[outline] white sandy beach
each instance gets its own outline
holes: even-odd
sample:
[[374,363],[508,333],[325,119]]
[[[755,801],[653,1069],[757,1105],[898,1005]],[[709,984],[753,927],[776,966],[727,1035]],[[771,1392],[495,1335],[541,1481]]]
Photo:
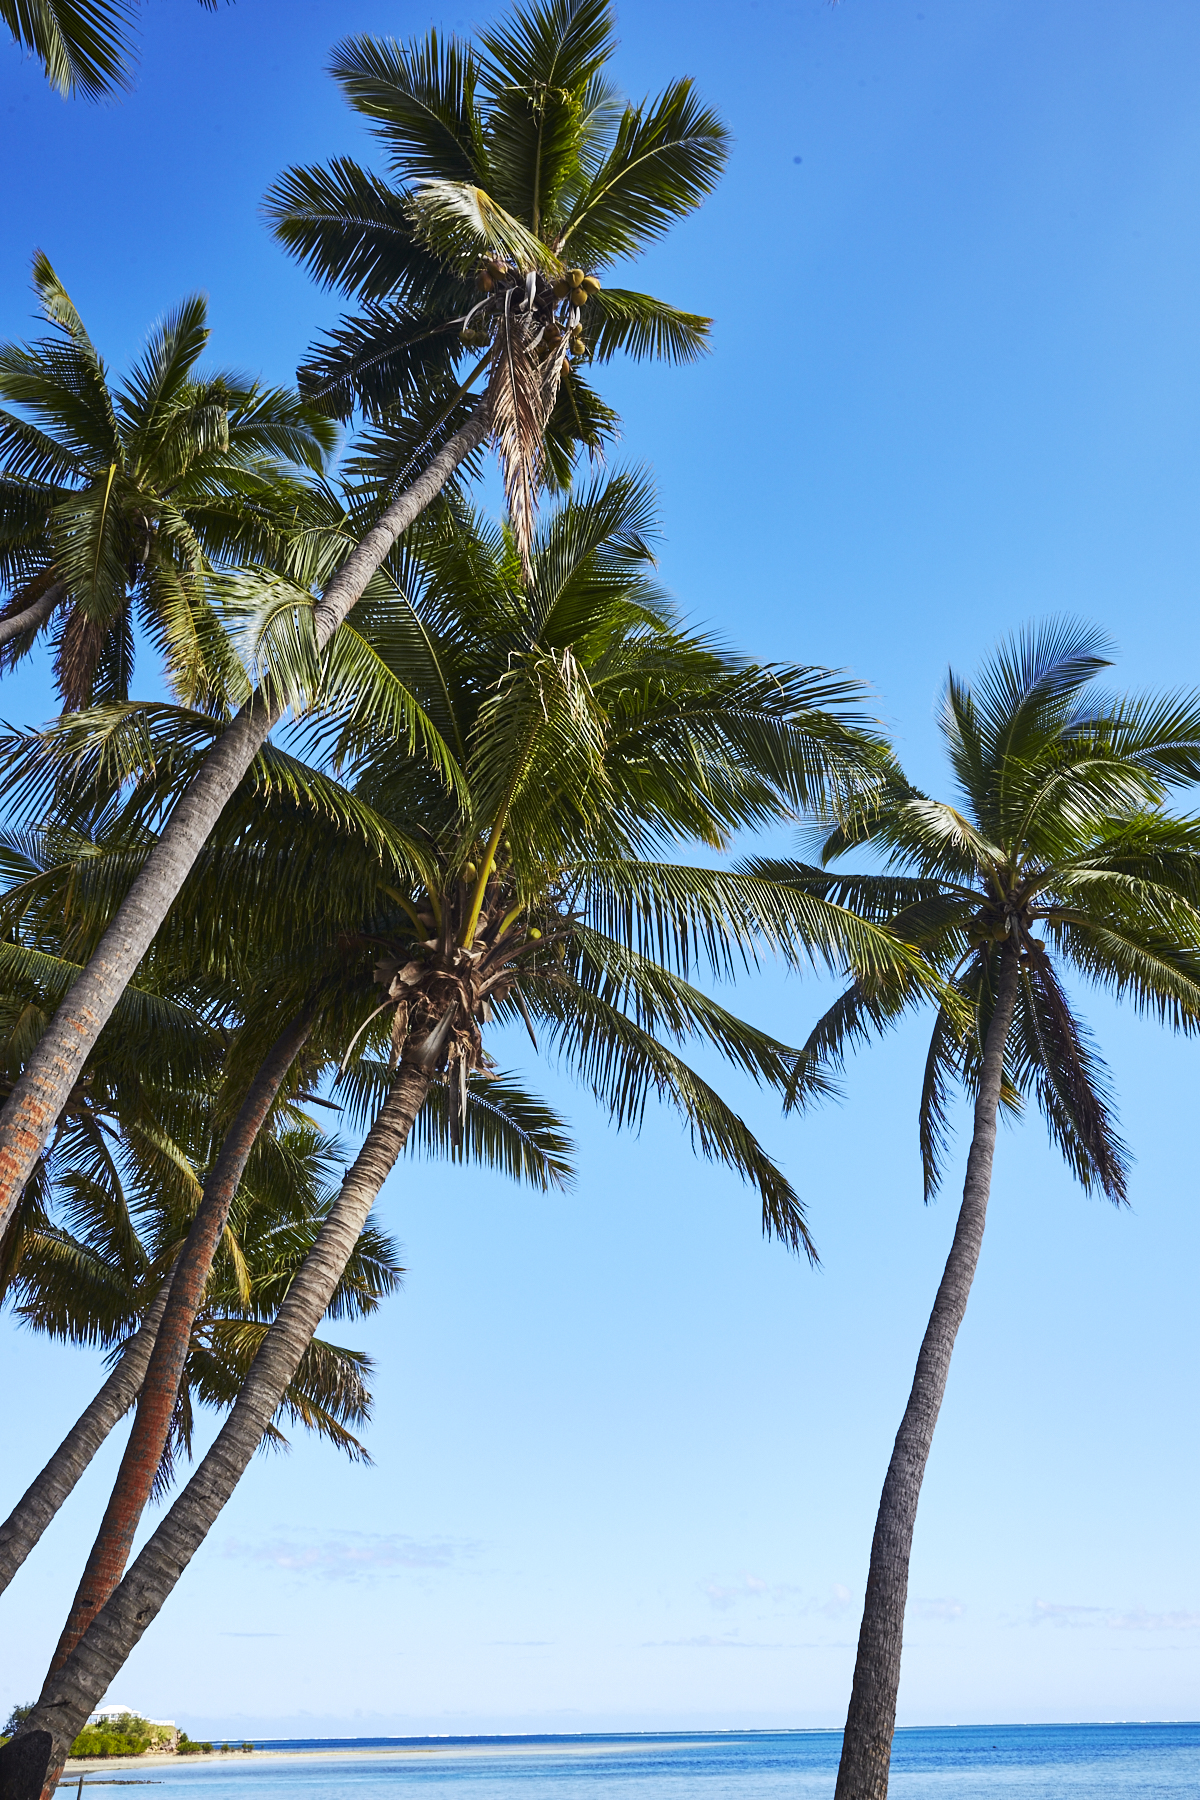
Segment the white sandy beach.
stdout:
[[[82,1775],[107,1773],[126,1781],[132,1772],[156,1768],[218,1763],[243,1766],[249,1763],[307,1761],[324,1758],[361,1759],[406,1757],[464,1759],[510,1755],[557,1757],[576,1756],[584,1746],[570,1738],[556,1743],[533,1743],[516,1739],[510,1742],[494,1740],[479,1744],[408,1742],[365,1747],[340,1747],[297,1749],[258,1749],[249,1754],[237,1751],[200,1754],[148,1753],[142,1756],[68,1759],[59,1787],[64,1790]],[[588,1755],[622,1755],[645,1749],[645,1741],[633,1738],[609,1743],[586,1741]],[[653,1739],[656,1753],[693,1747],[704,1739],[680,1738],[667,1743]]]

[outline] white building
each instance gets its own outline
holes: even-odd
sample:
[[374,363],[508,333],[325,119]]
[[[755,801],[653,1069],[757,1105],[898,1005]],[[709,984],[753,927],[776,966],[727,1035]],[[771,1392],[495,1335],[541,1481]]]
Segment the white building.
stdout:
[[148,1718],[137,1709],[119,1704],[106,1704],[89,1715],[88,1724],[109,1723],[120,1717],[128,1715],[138,1719],[145,1719],[146,1723],[161,1728],[166,1731],[174,1732],[178,1729],[174,1721],[154,1720]]

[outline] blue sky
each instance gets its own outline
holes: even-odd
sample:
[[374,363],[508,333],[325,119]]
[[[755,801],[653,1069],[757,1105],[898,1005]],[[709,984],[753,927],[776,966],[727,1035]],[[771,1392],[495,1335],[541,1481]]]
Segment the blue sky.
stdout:
[[[389,1182],[380,1210],[404,1246],[407,1286],[373,1323],[342,1332],[379,1359],[370,1471],[310,1445],[256,1464],[110,1697],[212,1732],[499,1730],[841,1723],[877,1492],[953,1222],[953,1197],[922,1207],[914,1125],[923,1038],[916,1024],[851,1070],[843,1105],[798,1122],[722,1078],[807,1197],[824,1267],[815,1274],[760,1239],[752,1197],[696,1160],[668,1118],[619,1139],[552,1069],[537,1075],[576,1123],[583,1177],[568,1199],[534,1197],[490,1178],[406,1164]],[[663,507],[662,573],[685,607],[750,653],[844,666],[868,680],[914,778],[943,786],[934,711],[946,663],[969,670],[1004,631],[1051,612],[1077,613],[1114,635],[1128,686],[1191,684],[1197,668],[1200,221],[1200,13],[1186,0],[754,0],[621,5],[619,79],[637,96],[688,70],[733,128],[734,160],[717,197],[640,266],[639,284],[717,318],[714,356],[693,371],[614,369],[606,390],[625,418],[624,455],[654,468]],[[1002,1137],[982,1266],[955,1360],[917,1524],[901,1721],[1195,1717],[1200,1709],[1200,1563],[1196,1549],[1195,1050],[1094,998],[1085,1009],[1109,1051],[1137,1169],[1123,1215],[1075,1191],[1034,1120]],[[28,258],[46,249],[113,364],[127,360],[154,316],[196,286],[211,294],[215,356],[282,380],[336,308],[275,250],[256,216],[263,189],[286,163],[369,150],[321,68],[340,35],[469,28],[487,16],[360,0],[245,0],[211,15],[182,0],[147,7],[138,90],[116,107],[64,106],[13,51],[0,55],[5,161],[0,242],[0,334],[29,331]],[[110,1446],[4,1600],[0,1702],[36,1692],[120,1450]],[[5,1508],[95,1388],[96,1360],[36,1342],[4,1323]],[[795,1042],[818,1013],[822,987],[768,975],[738,991],[743,1011]],[[41,670],[8,683],[4,713],[30,721],[50,710]]]

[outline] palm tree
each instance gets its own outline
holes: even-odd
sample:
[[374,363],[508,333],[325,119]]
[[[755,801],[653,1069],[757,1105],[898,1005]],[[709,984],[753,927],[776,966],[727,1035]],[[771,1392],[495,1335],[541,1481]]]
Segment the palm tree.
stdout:
[[[39,1204],[28,1209],[6,1297],[18,1320],[61,1341],[101,1346],[125,1377],[126,1408],[137,1392],[137,1373],[128,1369],[129,1351],[146,1332],[152,1344],[188,1235],[199,1186],[183,1146],[160,1131],[156,1143],[97,1114],[113,1143],[96,1147],[91,1131],[66,1132],[48,1166]],[[232,1203],[199,1303],[193,1308],[180,1373],[151,1475],[150,1492],[166,1492],[179,1449],[189,1450],[195,1401],[228,1408],[294,1272],[313,1240],[329,1201],[323,1187],[336,1146],[286,1116],[281,1127],[263,1138]],[[8,1584],[120,1415],[110,1380],[0,1528],[0,1588]],[[347,1427],[368,1417],[367,1362],[356,1353],[318,1341],[284,1402],[284,1410],[360,1460],[367,1453]],[[396,1286],[399,1273],[391,1241],[373,1228],[361,1240],[333,1308],[334,1316],[361,1316]],[[192,1100],[193,1123],[203,1132],[203,1107]],[[169,1108],[177,1096],[161,1091],[157,1098]]]
[[[1062,622],[1033,631],[1001,648],[973,688],[950,674],[940,724],[958,791],[950,803],[933,800],[902,782],[823,843],[825,864],[861,844],[877,850],[881,872],[858,875],[798,864],[755,863],[753,872],[845,906],[918,951],[943,980],[921,1091],[920,1136],[927,1199],[937,1192],[948,1141],[948,1105],[954,1083],[974,1099],[973,1127],[960,1214],[882,1491],[837,1787],[838,1800],[886,1800],[899,1677],[910,1551],[920,1491],[953,1351],[981,1249],[999,1110],[1016,1115],[1033,1095],[1055,1142],[1080,1184],[1120,1205],[1126,1196],[1127,1156],[1115,1126],[1107,1072],[1064,983],[1068,976],[1092,982],[1182,1032],[1200,1029],[1200,823],[1163,810],[1170,788],[1200,777],[1200,706],[1194,698],[1115,699],[1095,693],[1092,684],[1109,660],[1095,632]],[[914,993],[886,978],[853,982],[813,1030],[797,1069],[797,1090],[842,1062],[849,1047],[882,1031],[913,1003]]]
[[10,662],[30,650],[41,628],[59,616],[55,673],[65,708],[76,709],[102,699],[127,699],[133,662],[135,618],[158,645],[174,690],[186,704],[206,704],[225,649],[205,592],[211,564],[269,559],[277,555],[309,498],[301,470],[319,472],[334,442],[332,426],[286,392],[262,389],[235,372],[197,370],[209,338],[204,296],[192,295],[155,327],[144,354],[123,385],[117,388],[47,257],[34,261],[34,288],[54,334],[33,344],[0,346],[0,398],[10,410],[0,410],[0,576],[11,592],[0,620],[0,641]]
[[[40,1158],[0,1241],[0,1300],[13,1289],[32,1247],[62,1262],[68,1249],[46,1251],[55,1200],[72,1187],[107,1191],[119,1216],[124,1187],[115,1147],[184,1212],[194,1200],[195,1176],[177,1135],[192,1128],[198,1096],[213,1086],[226,1052],[224,1037],[205,1017],[207,998],[173,972],[160,982],[146,969],[138,986],[130,986],[98,1042],[86,1074],[73,1089],[53,1140]],[[0,943],[0,1091],[9,1091],[30,1048],[79,969],[89,944],[79,933],[79,909],[63,904],[71,887],[86,889],[97,865],[92,846],[78,832],[0,833],[0,867],[8,885],[6,919]],[[95,1262],[77,1245],[79,1261],[70,1267],[81,1317],[87,1312],[93,1337],[125,1340],[113,1370],[67,1439],[0,1529],[0,1591],[5,1587],[139,1390],[166,1302],[172,1273],[150,1269],[147,1288],[134,1294],[134,1312],[142,1322],[129,1338],[130,1292],[124,1289],[115,1304],[112,1281],[86,1277]],[[123,1241],[133,1242],[134,1225],[127,1220]],[[70,858],[71,873],[54,869]]]
[[[190,967],[172,945],[143,965],[140,988],[128,990],[68,1105],[54,1143],[40,1162],[0,1246],[0,1297],[7,1291],[26,1318],[73,1339],[119,1345],[117,1366],[81,1420],[0,1529],[0,1588],[8,1583],[107,1435],[154,1371],[160,1328],[170,1342],[183,1297],[189,1297],[178,1357],[142,1501],[150,1497],[179,1414],[180,1379],[197,1357],[197,1331],[213,1312],[223,1256],[245,1272],[250,1262],[229,1222],[231,1209],[247,1218],[242,1182],[248,1163],[259,1209],[247,1227],[262,1241],[261,1164],[279,1155],[277,1127],[292,1118],[292,1145],[303,1119],[275,1101],[311,1023],[311,1012],[288,1025],[273,1045],[270,1017],[237,1020],[221,994],[210,948],[190,934]],[[6,834],[0,852],[10,884],[3,903],[9,941],[0,947],[0,1082],[10,1082],[47,1009],[79,967],[69,959],[98,935],[113,901],[112,863],[120,867],[129,846],[115,829],[106,847],[76,829]],[[224,1377],[228,1400],[236,1392],[239,1355],[253,1342],[253,1314],[227,1327],[209,1385]],[[275,1176],[300,1198],[314,1193],[310,1170],[287,1155]],[[141,1249],[144,1232],[130,1212],[130,1191],[163,1245],[155,1255]],[[268,971],[236,972],[251,999],[271,989]],[[220,1198],[220,1222],[213,1242],[205,1229],[215,1193]],[[176,1310],[163,1319],[168,1292],[178,1288]],[[205,1252],[198,1282],[195,1270],[198,1243]],[[195,1170],[212,1161],[202,1189]],[[87,1243],[77,1237],[80,1219],[87,1223]],[[248,1275],[237,1297],[249,1303]],[[321,1351],[322,1369],[340,1368]],[[238,1111],[249,1063],[249,1089]],[[258,1141],[271,1113],[268,1139]]]
[[[205,977],[219,967],[240,993],[268,995],[267,1018],[245,1023],[223,1072],[226,1091],[237,1095],[249,1072],[249,1087],[217,1157],[170,1279],[170,1295],[141,1365],[137,1412],[113,1491],[55,1657],[61,1662],[119,1579],[166,1446],[184,1366],[192,1351],[197,1316],[245,1161],[303,1046],[308,1084],[322,1062],[310,1033],[344,1043],[349,1029],[338,982],[329,978],[347,931],[369,929],[362,916],[361,852],[389,847],[386,827],[372,835],[347,795],[340,815],[318,773],[298,770],[273,751],[266,753],[266,786],[228,809],[176,912],[183,928],[161,935],[143,969],[176,989],[197,957]],[[110,867],[120,869],[136,839],[142,794],[125,801],[118,825],[110,815],[124,785],[123,764],[115,779],[85,783],[86,802],[72,789],[71,830],[56,833],[57,856],[13,863],[18,879],[4,904],[29,936],[31,916],[49,913],[52,934],[69,912],[73,948],[83,936],[98,937],[117,896]],[[556,1176],[557,1123],[509,1085],[506,1092],[472,1097],[472,1114],[484,1125],[475,1153],[503,1159],[512,1172],[540,1180]],[[28,1551],[46,1520],[45,1492],[64,1497],[63,1476],[78,1479],[84,1443],[51,1459],[66,1468],[44,1472],[6,1531]],[[87,829],[89,808],[108,824],[103,851]],[[275,958],[273,967],[245,964],[250,941]],[[230,960],[232,918],[241,922],[243,943]],[[376,861],[364,888],[372,901],[381,873]],[[94,1424],[84,1435],[88,1456],[98,1439]],[[312,945],[302,960],[300,918]],[[328,877],[338,869],[348,901]],[[284,1027],[272,1043],[283,997]],[[214,922],[203,934],[195,929],[199,916]],[[126,719],[146,710],[126,707]],[[178,729],[178,709],[166,713]],[[105,1415],[115,1423],[115,1399]]]
[[[196,1404],[230,1406],[295,1271],[301,1266],[329,1207],[329,1179],[340,1158],[340,1146],[307,1123],[287,1123],[265,1136],[237,1194],[197,1318],[167,1439],[156,1472],[155,1491],[164,1493],[173,1480],[178,1454],[190,1452]],[[76,1171],[63,1173],[56,1218],[30,1234],[8,1297],[13,1316],[27,1327],[63,1342],[99,1346],[117,1354],[142,1313],[162,1269],[175,1263],[187,1233],[188,1214],[163,1193],[161,1183],[131,1162],[120,1189]],[[345,1426],[367,1420],[371,1400],[364,1381],[370,1365],[362,1355],[316,1340],[312,1357],[283,1403],[284,1411],[360,1461],[366,1449]],[[330,1311],[338,1318],[367,1317],[398,1286],[400,1273],[394,1242],[374,1225],[361,1238]],[[274,1428],[270,1442],[286,1442]]]
[[[342,418],[358,408],[376,419],[445,394],[431,441],[452,431],[477,380],[486,385],[492,429],[504,462],[510,515],[522,555],[527,558],[539,477],[566,483],[577,446],[598,450],[617,422],[579,370],[581,362],[606,362],[619,352],[687,363],[705,350],[711,321],[636,291],[601,287],[599,273],[635,257],[712,192],[728,153],[727,130],[685,77],[639,105],[621,100],[607,73],[617,45],[609,0],[533,0],[478,37],[478,46],[431,32],[407,45],[368,37],[347,38],[332,54],[331,70],[352,108],[366,119],[386,158],[386,179],[348,158],[286,172],[267,196],[266,209],[280,241],[323,282],[360,302],[364,310],[344,319],[299,372],[304,393]],[[476,366],[462,380],[460,360]]]
[[[766,941],[794,955],[798,937],[836,947],[863,968],[912,964],[908,948],[839,907],[767,880],[656,860],[673,840],[723,846],[738,825],[785,816],[856,783],[880,750],[851,709],[857,690],[825,671],[745,665],[681,630],[648,573],[646,485],[624,476],[563,508],[539,536],[528,584],[514,536],[469,516],[411,546],[401,588],[368,603],[327,661],[323,706],[311,728],[343,767],[356,805],[373,810],[392,865],[380,869],[369,927],[344,940],[348,993],[359,1019],[343,1055],[344,1079],[371,1125],[316,1246],[292,1285],[221,1436],[176,1505],[62,1667],[48,1678],[36,1711],[3,1757],[33,1759],[21,1793],[38,1791],[89,1710],[163,1602],[239,1479],[275,1406],[270,1399],[304,1348],[382,1184],[435,1096],[432,1130],[460,1147],[495,1071],[483,1034],[504,1020],[539,1031],[620,1124],[637,1123],[652,1093],[675,1106],[701,1152],[739,1172],[759,1193],[764,1229],[811,1253],[801,1200],[735,1112],[679,1053],[688,1040],[707,1043],[756,1080],[786,1089],[794,1053],[723,1008],[686,979],[697,962],[729,976]],[[395,683],[416,695],[456,757],[449,786],[411,744],[377,728]],[[372,691],[363,691],[367,651],[377,666]],[[279,626],[282,596],[265,628]],[[235,858],[228,878],[245,885]]]
[[[128,87],[133,50],[132,31],[135,9],[130,0],[0,0],[0,20],[10,31],[16,43],[38,58],[52,87],[66,97],[80,93],[95,101]],[[206,9],[215,10],[216,0],[199,0]]]
[[[600,73],[610,48],[609,14],[593,0],[556,0],[516,11],[508,31],[492,33],[487,41],[490,149],[497,196],[474,183],[452,120],[438,138],[448,162],[420,150],[414,125],[405,168],[430,178],[412,196],[417,221],[413,268],[424,244],[424,299],[432,326],[446,326],[429,285],[462,289],[464,274],[478,272],[481,323],[459,325],[488,337],[480,364],[491,371],[485,398],[464,417],[455,395],[425,394],[439,410],[413,437],[388,419],[386,437],[400,443],[371,446],[370,471],[382,484],[383,509],[322,589],[311,616],[315,646],[322,651],[402,535],[496,428],[527,575],[535,480],[543,471],[543,432],[574,395],[575,411],[558,434],[563,445],[600,442],[602,419],[572,375],[564,388],[560,336],[602,357],[616,348],[693,355],[707,322],[630,296],[610,295],[602,324],[592,279],[580,287],[563,257],[575,253],[595,266],[632,253],[696,205],[717,179],[727,145],[718,120],[697,103],[689,83],[676,83],[656,102],[622,111],[610,141],[604,136],[614,100]],[[0,1230],[112,1006],[139,964],[224,807],[282,713],[269,690],[246,701],[184,794],[92,961],[47,1030],[0,1115]],[[399,83],[386,102],[411,119],[442,90],[438,68],[406,98],[399,52]],[[463,58],[457,47],[447,61],[452,100]],[[531,157],[536,174],[523,190],[515,175]],[[563,455],[550,447],[550,472],[564,479]],[[532,204],[526,225],[505,204]],[[552,152],[547,122],[569,149]]]

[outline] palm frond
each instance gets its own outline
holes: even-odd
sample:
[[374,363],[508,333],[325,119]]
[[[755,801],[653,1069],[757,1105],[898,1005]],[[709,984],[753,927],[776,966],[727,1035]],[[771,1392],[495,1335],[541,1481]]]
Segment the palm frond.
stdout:
[[677,309],[640,292],[606,287],[592,297],[584,312],[582,323],[591,358],[602,365],[621,352],[638,361],[651,357],[677,365],[691,364],[708,351],[712,319]]
[[19,44],[38,58],[52,87],[66,97],[79,93],[95,101],[129,86],[134,8],[127,0],[0,0],[0,18]]
[[1047,956],[1037,954],[1023,963],[1023,1003],[1016,1019],[1021,1038],[1018,1071],[1022,1062],[1033,1082],[1053,1140],[1086,1192],[1097,1186],[1115,1204],[1125,1201],[1129,1158],[1113,1122],[1107,1073],[1082,1025],[1076,1019]]

